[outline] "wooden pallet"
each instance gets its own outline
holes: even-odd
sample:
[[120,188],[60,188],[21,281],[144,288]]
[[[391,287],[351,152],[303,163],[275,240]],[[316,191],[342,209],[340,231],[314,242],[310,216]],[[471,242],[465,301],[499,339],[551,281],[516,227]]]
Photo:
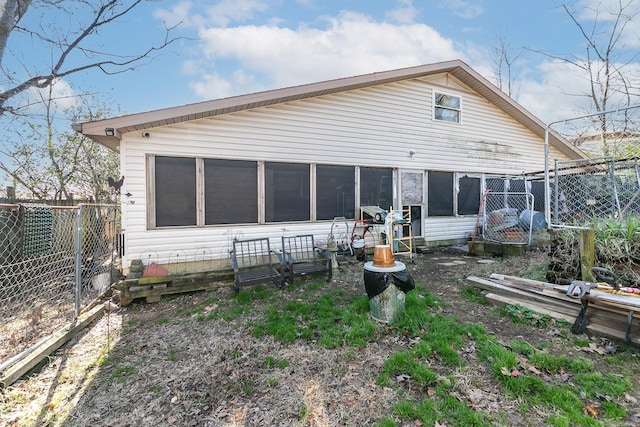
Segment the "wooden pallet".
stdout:
[[147,303],[159,302],[164,295],[168,295],[215,289],[226,286],[231,286],[233,278],[233,271],[216,271],[212,272],[194,273],[189,274],[149,277],[145,277],[133,279],[126,279],[117,284],[120,291],[120,302],[121,306],[127,306],[137,299],[145,298]]

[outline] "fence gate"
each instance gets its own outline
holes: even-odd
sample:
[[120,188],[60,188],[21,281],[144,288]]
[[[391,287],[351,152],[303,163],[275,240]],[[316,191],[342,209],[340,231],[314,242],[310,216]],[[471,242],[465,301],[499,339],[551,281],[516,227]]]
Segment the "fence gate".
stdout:
[[119,277],[119,256],[114,243],[116,235],[117,211],[116,206],[100,205],[80,205],[76,207],[59,207],[36,204],[0,204],[0,324],[0,343],[0,371],[9,366],[21,353],[46,339],[52,333],[74,320],[82,309],[89,305]]
[[530,244],[532,237],[532,231],[535,226],[533,217],[537,214],[533,211],[534,202],[534,198],[532,194],[528,192],[499,192],[489,191],[484,194],[483,215],[483,239],[503,244]]

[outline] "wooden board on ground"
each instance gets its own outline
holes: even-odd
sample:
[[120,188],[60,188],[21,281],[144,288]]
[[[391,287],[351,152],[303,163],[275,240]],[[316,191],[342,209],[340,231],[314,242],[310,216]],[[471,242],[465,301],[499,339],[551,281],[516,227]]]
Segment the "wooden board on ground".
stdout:
[[[589,320],[586,327],[586,331],[594,335],[623,340],[625,339],[626,329],[616,328],[608,326],[597,321],[587,312],[587,316]],[[573,324],[575,317],[567,314],[544,308],[536,304],[532,304],[526,301],[521,301],[517,303],[529,309],[540,313],[545,314],[557,319],[562,319]],[[496,305],[503,306],[514,304],[514,300],[503,295],[488,293],[484,295],[487,300]],[[631,344],[640,345],[640,336],[639,329],[635,324],[632,328],[631,339]]]
[[97,305],[92,309],[80,315],[75,321],[52,334],[51,337],[36,349],[0,373],[0,386],[4,388],[12,384],[39,364],[43,360],[64,344],[75,336],[90,323],[104,314],[104,309],[103,305]]
[[[563,292],[566,287],[502,275],[492,274],[490,279],[484,279],[473,276],[466,278],[477,286],[484,289],[484,295],[493,303],[501,305],[518,304],[540,313],[548,314],[556,318],[563,319],[573,323],[582,309],[582,299],[569,297]],[[640,298],[632,297],[593,290],[583,298],[589,303],[586,311],[587,331],[595,334],[624,340],[629,327],[631,343],[640,344],[640,329],[637,325],[640,318],[640,308],[636,304],[640,303]],[[627,323],[631,317],[631,324]]]

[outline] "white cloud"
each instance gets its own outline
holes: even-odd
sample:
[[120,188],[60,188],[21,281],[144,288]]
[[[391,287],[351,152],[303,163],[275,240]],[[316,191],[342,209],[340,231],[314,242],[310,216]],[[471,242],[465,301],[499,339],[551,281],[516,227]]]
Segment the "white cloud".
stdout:
[[204,99],[222,99],[233,95],[237,95],[237,87],[245,88],[247,93],[255,92],[261,90],[260,86],[256,82],[254,76],[246,74],[243,70],[236,70],[230,78],[223,78],[215,71],[211,73],[203,74],[199,81],[191,82],[190,86],[196,95]]
[[25,94],[27,101],[23,104],[29,106],[28,109],[32,112],[38,113],[44,110],[44,104],[51,99],[53,112],[61,112],[76,105],[78,101],[77,94],[69,83],[64,80],[57,79],[52,83],[51,88],[47,87],[42,89],[34,88],[29,89]]
[[519,82],[520,90],[517,100],[534,114],[546,123],[559,120],[564,120],[583,115],[593,110],[589,99],[585,94],[589,94],[589,77],[585,74],[581,75],[575,66],[559,61],[547,61],[538,65],[536,69],[536,79],[523,79]]
[[257,0],[222,0],[215,5],[207,9],[207,16],[212,23],[222,26],[226,26],[232,22],[243,22],[252,18],[255,16],[256,12],[265,12],[269,7],[265,1]]
[[[326,25],[323,29],[304,26],[294,29],[271,26],[241,26],[229,28],[214,27],[203,29],[199,38],[202,42],[202,52],[204,59],[199,66],[206,68],[212,63],[220,64],[226,61],[233,62],[238,69],[244,69],[246,75],[253,73],[266,77],[268,88],[282,87],[360,74],[466,57],[464,53],[456,48],[451,40],[444,38],[431,28],[423,24],[398,25],[382,22],[376,22],[364,15],[351,12],[344,12],[335,17],[326,18]],[[235,93],[247,93],[246,87],[236,87]],[[222,79],[221,75],[217,74],[217,79]]]
[[633,0],[595,0],[580,0],[574,9],[570,9],[588,33],[591,31],[593,23],[597,20],[599,29],[594,32],[605,36],[601,38],[603,43],[608,41],[608,39],[616,20],[619,19],[616,31],[618,32],[622,31],[620,40],[616,44],[618,48],[636,48],[640,46],[640,2]]
[[482,4],[482,0],[447,0],[440,3],[437,7],[444,8],[449,10],[456,16],[466,19],[471,19],[483,14],[484,12],[484,8]]
[[413,4],[413,0],[399,0],[397,8],[386,13],[387,18],[393,21],[404,24],[409,24],[415,22],[415,18],[419,15],[419,11]]
[[190,1],[180,1],[170,10],[162,9],[158,9],[153,12],[154,17],[164,22],[167,27],[173,27],[178,24],[188,25],[193,24],[194,20],[197,20],[197,16],[190,16],[192,5]]

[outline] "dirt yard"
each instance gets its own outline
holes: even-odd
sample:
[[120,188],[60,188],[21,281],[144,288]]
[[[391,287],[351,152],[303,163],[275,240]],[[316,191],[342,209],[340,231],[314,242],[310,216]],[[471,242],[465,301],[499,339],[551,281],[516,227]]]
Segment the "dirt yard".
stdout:
[[[239,314],[214,320],[206,317],[232,297],[228,282],[215,291],[195,293],[151,304],[137,304],[109,312],[52,356],[40,371],[4,390],[0,396],[0,424],[8,426],[161,426],[357,426],[376,425],[384,416],[393,417],[393,405],[401,398],[402,390],[375,385],[375,379],[387,357],[410,344],[401,335],[386,333],[388,326],[380,325],[378,338],[363,348],[340,348],[329,350],[303,339],[286,345],[269,337],[255,339],[251,327],[261,321],[265,308],[258,299]],[[416,283],[450,304],[443,306],[443,314],[456,316],[461,322],[482,324],[503,343],[513,339],[550,343],[553,351],[598,360],[599,353],[581,351],[553,328],[542,329],[514,323],[499,314],[496,307],[472,302],[462,297],[461,290],[471,284],[464,279],[470,275],[485,277],[494,272],[518,276],[547,260],[543,252],[531,252],[521,257],[501,259],[471,257],[455,251],[442,250],[417,256],[415,262],[407,265]],[[435,360],[431,369],[456,377],[456,397],[478,411],[507,413],[512,426],[544,426],[545,415],[532,408],[527,418],[517,415],[517,402],[503,395],[488,369],[480,364],[454,368],[439,366]],[[329,286],[338,287],[350,294],[365,295],[361,262],[345,267]],[[633,425],[640,410],[640,392],[626,398],[625,406],[631,415],[624,425]],[[307,290],[302,286],[293,290],[281,291],[283,299],[294,301]],[[422,425],[413,421],[396,420],[397,425]],[[634,378],[635,389],[639,391],[638,378]]]

